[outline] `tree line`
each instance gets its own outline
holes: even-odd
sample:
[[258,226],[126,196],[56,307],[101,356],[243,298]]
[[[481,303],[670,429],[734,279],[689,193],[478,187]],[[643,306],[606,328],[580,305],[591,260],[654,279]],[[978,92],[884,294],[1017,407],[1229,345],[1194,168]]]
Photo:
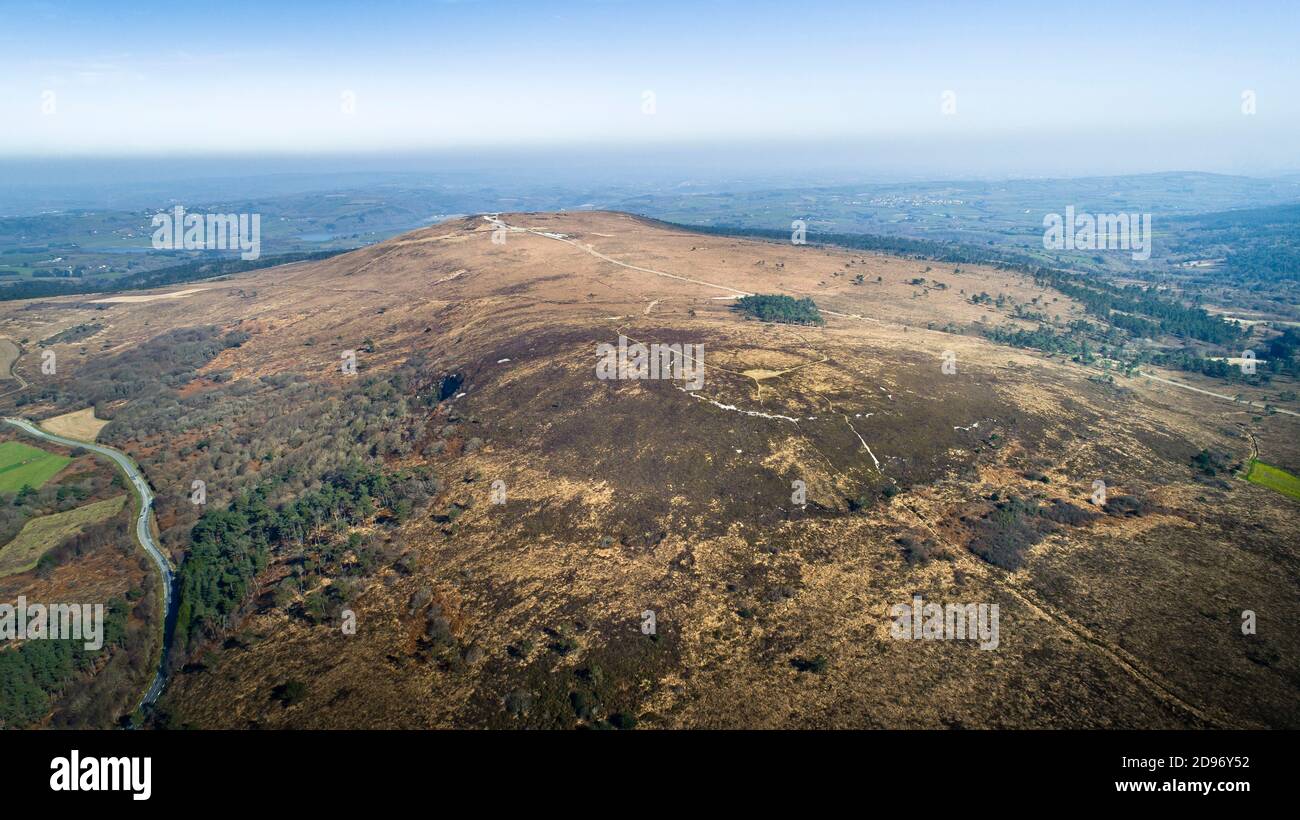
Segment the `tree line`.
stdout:
[[302,261],[316,261],[347,252],[351,249],[311,252],[301,252],[264,257],[254,260],[244,260],[239,258],[203,259],[111,279],[102,278],[79,282],[23,281],[0,287],[0,301],[6,301],[74,295],[112,293],[153,288],[211,278]]

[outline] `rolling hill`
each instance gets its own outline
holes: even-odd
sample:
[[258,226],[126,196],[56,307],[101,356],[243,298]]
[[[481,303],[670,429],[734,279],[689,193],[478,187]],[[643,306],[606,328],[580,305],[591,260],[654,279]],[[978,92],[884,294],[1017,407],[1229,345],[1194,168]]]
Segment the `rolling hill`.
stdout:
[[[1039,304],[1065,322],[1085,319],[1084,305],[1015,271],[706,235],[614,212],[482,215],[452,220],[341,256],[232,275],[181,298],[103,305],[82,296],[0,306],[0,333],[39,339],[92,319],[104,326],[91,343],[58,344],[59,374],[43,379],[28,355],[18,362],[32,389],[4,400],[35,418],[95,405],[103,441],[132,453],[155,485],[163,540],[182,559],[199,531],[210,550],[181,564],[195,608],[156,719],[164,725],[206,727],[1297,727],[1295,622],[1298,530],[1292,499],[1198,465],[1197,454],[1212,450],[1226,465],[1251,459],[1253,435],[1266,462],[1294,465],[1297,421],[1158,382],[992,343],[981,327],[1037,328],[1014,307]],[[998,605],[1001,635],[992,651],[968,640],[902,640],[891,636],[891,610],[920,594],[926,602]],[[703,381],[600,378],[600,345],[702,345]],[[736,298],[760,294],[813,299],[825,325],[764,323],[731,309]],[[1242,635],[1243,610],[1259,613],[1259,634]],[[207,483],[206,507],[189,503],[193,480]],[[202,579],[224,571],[228,596]],[[357,462],[388,477],[357,476]]]

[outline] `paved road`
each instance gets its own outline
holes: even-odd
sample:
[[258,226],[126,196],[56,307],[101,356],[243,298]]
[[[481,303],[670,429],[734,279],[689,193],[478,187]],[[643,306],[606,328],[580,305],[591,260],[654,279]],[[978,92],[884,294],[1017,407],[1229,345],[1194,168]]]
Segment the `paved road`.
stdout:
[[26,419],[7,417],[3,421],[32,436],[69,447],[78,447],[95,452],[112,460],[120,467],[130,480],[140,500],[140,509],[136,524],[136,533],[138,541],[158,567],[163,586],[164,618],[163,623],[164,643],[156,675],[140,701],[141,706],[153,703],[162,692],[166,681],[165,671],[168,648],[165,644],[168,634],[167,624],[172,620],[174,601],[174,567],[154,540],[150,526],[150,516],[154,497],[146,479],[132,459],[124,453],[111,447],[52,434],[38,427]]

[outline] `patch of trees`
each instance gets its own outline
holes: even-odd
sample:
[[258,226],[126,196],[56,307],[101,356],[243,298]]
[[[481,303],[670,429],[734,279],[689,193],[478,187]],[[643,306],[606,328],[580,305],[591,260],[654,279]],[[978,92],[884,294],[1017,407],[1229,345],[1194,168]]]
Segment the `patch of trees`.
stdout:
[[1265,385],[1271,381],[1270,369],[1275,371],[1281,367],[1281,362],[1257,362],[1255,374],[1244,373],[1240,364],[1234,364],[1220,358],[1207,358],[1191,348],[1177,351],[1153,355],[1150,360],[1158,366],[1190,372],[1224,380],[1254,385]]
[[1090,344],[1087,331],[1092,326],[1082,323],[1084,327],[1076,327],[1067,333],[1058,333],[1046,325],[1040,325],[1036,330],[1026,330],[1013,326],[981,328],[983,335],[993,341],[1011,346],[1067,355],[1085,364],[1095,360],[1097,351],[1094,345]]
[[[949,242],[870,234],[828,233],[818,232],[809,236],[809,246],[828,245],[959,264],[1004,264],[1013,256],[1022,261],[1028,261],[1026,257]],[[709,226],[691,225],[653,220],[675,228],[708,235],[745,237],[790,242],[790,230],[740,227],[724,225]]]
[[102,329],[103,325],[95,323],[82,323],[40,341],[38,346],[45,347],[55,344],[72,342],[89,337]]
[[379,468],[355,463],[326,475],[318,488],[272,507],[272,500],[278,488],[276,482],[268,482],[239,495],[227,508],[207,510],[199,519],[190,533],[191,550],[180,569],[178,608],[175,631],[179,647],[190,649],[197,640],[215,635],[228,626],[254,590],[257,575],[264,570],[273,551],[284,548],[302,550],[331,544],[347,529],[372,519],[381,508],[398,509],[413,498],[427,497],[431,474],[389,473]]
[[1037,519],[1037,503],[1010,495],[1007,499],[996,501],[993,508],[974,521],[968,521],[974,531],[974,536],[968,544],[970,550],[985,561],[1007,570],[1016,570],[1022,565],[1025,552],[1045,536],[1051,525],[1046,519]]
[[321,260],[348,251],[348,249],[327,251],[295,253],[264,257],[254,260],[234,258],[199,260],[129,275],[110,280],[93,280],[88,282],[68,283],[26,281],[0,287],[0,301],[55,297],[68,295],[109,293],[153,288],[210,278],[296,262]]
[[963,517],[963,521],[973,530],[974,534],[968,545],[969,549],[985,561],[1007,570],[1017,570],[1023,563],[1025,553],[1047,535],[1057,531],[1062,526],[1082,526],[1099,517],[1097,514],[1059,499],[1041,505],[1038,501],[1010,495],[1003,499],[994,494],[994,507],[977,518]]
[[1044,312],[1026,308],[1022,303],[1017,303],[1013,305],[1013,315],[1017,318],[1043,323],[1048,321],[1048,315]]
[[1223,451],[1207,449],[1202,449],[1191,460],[1191,465],[1199,474],[1209,477],[1213,477],[1223,474],[1232,474],[1241,468],[1241,464],[1234,461],[1231,455]]
[[1271,340],[1268,344],[1265,357],[1269,360],[1287,364],[1292,363],[1300,349],[1300,329],[1294,328],[1287,328],[1281,335]]
[[[1089,313],[1139,336],[1151,338],[1163,333],[1219,344],[1235,341],[1243,335],[1241,327],[1216,317],[1197,307],[1187,307],[1177,299],[1161,296],[1155,290],[1132,285],[1121,288],[1099,280],[1088,280],[1063,270],[1044,267],[1035,259],[1025,254],[946,242],[860,234],[816,234],[817,243],[960,264],[985,264],[1004,270],[1013,270],[1033,276],[1035,283],[1044,287],[1049,286],[1081,302]],[[726,226],[696,226],[667,223],[673,227],[705,234],[761,238],[789,242],[790,231]],[[985,293],[971,300],[980,305],[995,301]],[[1143,321],[1134,317],[1145,317],[1152,321]]]
[[1186,257],[1224,257],[1224,264],[1215,274],[1239,284],[1252,283],[1278,284],[1297,281],[1300,273],[1300,205],[1290,204],[1181,217],[1172,220],[1167,241],[1174,253]]
[[763,321],[809,325],[823,325],[825,322],[813,300],[808,297],[797,299],[784,295],[760,295],[740,297],[733,305],[733,309]]
[[105,608],[104,645],[98,650],[85,650],[83,639],[41,639],[25,641],[15,648],[0,649],[0,728],[23,728],[39,722],[50,712],[58,698],[76,677],[89,673],[104,653],[123,645],[126,641],[128,604],[121,598],[112,600]]
[[62,542],[42,555],[37,564],[36,571],[39,576],[48,577],[55,568],[71,562],[76,558],[111,547],[118,549],[125,555],[130,555],[135,550],[134,531],[134,511],[128,502],[119,513],[108,520],[90,525]]
[[38,491],[27,487],[15,493],[0,493],[0,544],[7,543],[19,532],[26,521],[37,516],[69,511],[90,501],[99,500],[125,491],[112,487],[115,474],[97,463],[95,470],[69,477],[59,484],[48,483]]
[[[202,509],[189,502],[191,482],[197,478],[206,482],[208,506],[225,506],[241,493],[269,480],[277,481],[281,494],[294,495],[317,488],[320,477],[353,461],[373,463],[406,458],[424,449],[432,435],[426,432],[430,409],[437,405],[443,374],[429,369],[424,359],[416,355],[399,367],[381,374],[361,375],[345,386],[311,380],[299,374],[279,374],[256,379],[244,379],[182,397],[172,393],[153,402],[135,402],[119,410],[104,436],[115,445],[136,453],[157,491],[155,506],[165,546],[174,551],[183,548]],[[155,441],[168,442],[167,447],[153,448]]]
[[[1192,338],[1216,344],[1224,344],[1241,338],[1245,333],[1240,326],[1211,315],[1201,308],[1185,306],[1176,300],[1159,296],[1155,291],[1134,284],[1120,288],[1094,279],[1085,285],[1080,277],[1060,271],[1043,269],[1033,275],[1037,285],[1051,287],[1083,304],[1087,312],[1136,335],[1152,338],[1165,334]],[[1143,321],[1135,316],[1147,317],[1155,321]]]
[[1257,279],[1294,281],[1300,278],[1300,246],[1295,245],[1293,240],[1270,245],[1252,248],[1240,252],[1228,253],[1225,259],[1225,268],[1233,278],[1251,280]]
[[158,400],[192,380],[198,369],[212,360],[224,349],[238,346],[250,337],[243,333],[222,334],[215,326],[202,326],[168,331],[132,348],[102,359],[91,359],[68,380],[25,392],[16,401],[18,405],[47,401],[69,409],[83,407],[88,401],[106,414],[103,405],[123,399],[139,400],[145,403]]

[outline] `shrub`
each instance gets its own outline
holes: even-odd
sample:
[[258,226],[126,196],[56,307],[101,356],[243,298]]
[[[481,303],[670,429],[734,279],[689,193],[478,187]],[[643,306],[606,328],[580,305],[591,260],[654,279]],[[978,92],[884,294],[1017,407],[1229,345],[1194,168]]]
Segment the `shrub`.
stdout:
[[823,655],[818,655],[811,659],[807,659],[802,657],[796,657],[792,659],[791,664],[795,669],[801,672],[808,671],[819,674],[823,672],[827,665],[827,660]]
[[283,706],[287,707],[301,701],[306,693],[306,687],[302,682],[295,680],[290,680],[276,687],[272,693],[272,698],[279,701]]

